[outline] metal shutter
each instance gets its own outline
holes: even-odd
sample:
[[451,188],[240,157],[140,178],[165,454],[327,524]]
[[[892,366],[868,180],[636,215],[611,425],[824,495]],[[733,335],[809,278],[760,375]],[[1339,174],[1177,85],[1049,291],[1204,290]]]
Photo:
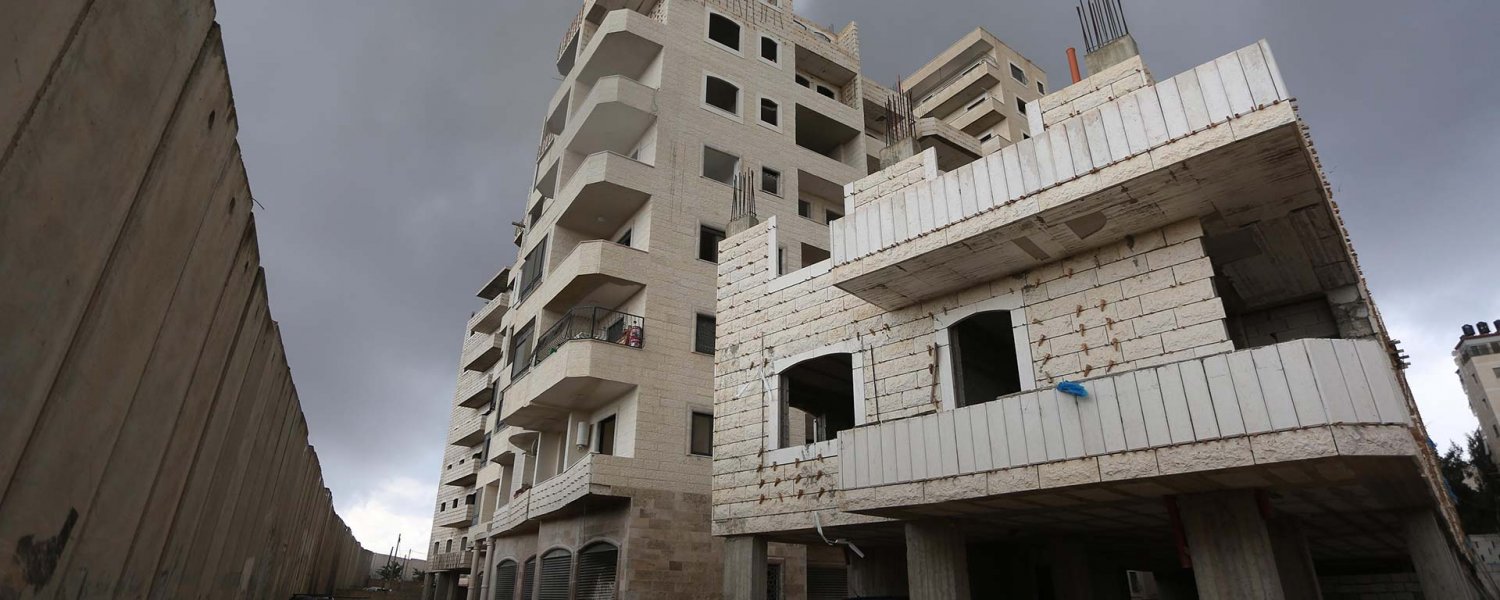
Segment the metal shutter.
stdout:
[[541,561],[541,574],[537,600],[568,600],[572,558],[571,554],[567,550],[557,549],[545,554]]
[[494,600],[515,600],[517,569],[516,562],[509,560],[498,563],[494,577],[494,585],[495,591]]
[[521,589],[521,600],[532,600],[534,586],[536,566],[536,557],[532,557],[527,559],[525,563]]
[[809,566],[807,575],[808,593],[807,600],[844,600],[847,596],[847,570],[843,567],[829,567]]
[[769,563],[767,566],[767,600],[783,600],[782,563]]
[[578,565],[578,582],[576,600],[615,600],[617,588],[617,570],[618,550],[614,545],[606,543],[597,543],[579,552]]

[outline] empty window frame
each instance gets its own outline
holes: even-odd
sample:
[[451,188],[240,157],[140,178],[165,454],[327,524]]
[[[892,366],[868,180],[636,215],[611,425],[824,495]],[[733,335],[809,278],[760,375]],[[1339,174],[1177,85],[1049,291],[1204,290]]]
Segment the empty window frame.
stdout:
[[829,209],[825,209],[825,223],[830,224],[844,217],[842,213]]
[[992,401],[1004,396],[1020,392],[1022,388],[1010,310],[999,310],[976,313],[951,326],[949,332],[952,383],[955,393],[956,407],[970,406]]
[[709,179],[732,186],[739,171],[740,157],[708,146],[704,146],[703,155],[702,176]]
[[806,268],[813,265],[831,258],[830,251],[802,242],[801,247],[802,268]]
[[783,564],[779,562],[767,562],[767,600],[783,600]]
[[690,417],[690,454],[698,456],[713,456],[713,417],[712,413],[693,411]]
[[717,263],[719,258],[718,246],[725,238],[725,232],[719,229],[707,226],[700,226],[699,247],[699,259],[710,262]]
[[780,42],[774,38],[764,35],[760,35],[760,58],[765,61],[776,66],[780,64]]
[[780,129],[780,105],[776,100],[768,98],[762,97],[759,100],[759,106],[758,117],[759,123],[776,129]]
[[713,75],[705,75],[703,90],[703,101],[704,105],[736,117],[740,116],[741,92],[740,87],[729,81]]
[[599,421],[595,427],[596,431],[595,450],[598,454],[613,455],[615,452],[615,443],[617,418],[614,414]]
[[811,218],[812,212],[812,208],[811,203],[805,200],[798,200],[798,215],[805,218]]
[[707,21],[707,30],[706,34],[709,41],[735,53],[739,55],[741,48],[741,38],[742,28],[740,24],[727,16],[717,12],[709,11]]
[[1043,81],[1036,81],[1036,87],[1039,93],[1046,94],[1045,85]]
[[856,424],[854,388],[856,384],[852,353],[833,353],[805,360],[781,371],[778,376],[778,391],[782,417],[779,424],[778,447],[787,447],[792,439],[790,426],[793,421],[805,422],[804,435],[798,438],[799,442],[814,443],[836,439],[838,432],[853,428]]
[[632,240],[633,230],[626,230],[616,241],[617,244],[628,247],[632,245]]
[[715,351],[716,329],[716,316],[697,313],[695,320],[694,343],[694,352],[712,355]]
[[764,192],[779,196],[781,195],[781,171],[772,168],[763,166],[761,172],[760,189]]
[[794,81],[799,85],[803,87],[811,88],[812,86],[811,81],[807,78],[801,74],[795,74]]
[[1022,68],[1012,63],[1009,64],[1011,76],[1017,81],[1024,84],[1028,82],[1026,73]]
[[1017,107],[1019,112],[1025,117],[1028,105],[1024,99],[1017,97],[1016,100]]
[[837,100],[839,95],[831,88],[822,84],[817,84],[816,89],[817,93],[831,99]]

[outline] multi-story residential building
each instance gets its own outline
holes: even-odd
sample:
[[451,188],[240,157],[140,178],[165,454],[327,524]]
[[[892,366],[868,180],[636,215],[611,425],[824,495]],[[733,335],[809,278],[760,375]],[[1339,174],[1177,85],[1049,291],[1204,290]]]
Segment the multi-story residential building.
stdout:
[[789,219],[777,213],[725,240],[720,247],[712,532],[724,538],[726,600],[764,599],[767,543],[846,547],[850,597],[970,598],[1132,598],[1154,594],[1164,598],[1319,598],[1320,586],[1358,582],[1362,593],[1405,592],[1415,580],[1427,598],[1483,598],[1481,585],[1392,344],[1372,302],[1308,133],[1267,44],[1261,41],[1159,81],[1132,52],[1090,62],[1099,70],[1028,105],[1029,137],[963,166],[945,169],[939,148],[928,148],[844,188],[844,215],[826,231],[830,260],[784,275],[774,262]]
[[1458,375],[1467,396],[1471,410],[1479,421],[1483,439],[1490,451],[1492,460],[1498,460],[1496,450],[1500,448],[1500,413],[1495,406],[1495,402],[1500,401],[1500,320],[1496,320],[1492,331],[1489,323],[1481,322],[1473,326],[1469,325],[1463,326],[1463,335],[1454,350],[1454,357],[1458,367]]
[[[479,295],[487,303],[469,320],[434,514],[428,593],[443,598],[706,598],[720,591],[722,541],[710,534],[717,264],[734,203],[780,223],[772,259],[778,271],[789,273],[829,261],[828,225],[844,216],[843,187],[879,168],[885,125],[874,114],[889,104],[891,91],[861,76],[857,27],[831,31],[795,15],[791,0],[588,0],[563,40],[556,68],[564,80],[545,112],[533,188],[516,236],[519,260],[487,283]],[[843,598],[847,570],[838,548],[772,544],[763,578],[776,599]],[[988,64],[1022,64],[1021,81],[1045,82],[1044,73],[985,34],[965,47],[985,48]],[[1035,98],[988,77],[956,80],[979,93]],[[984,110],[1013,115],[984,122],[1014,140],[1017,118],[1008,105]],[[946,61],[981,60],[967,49]],[[924,81],[923,88],[945,93],[947,86]]]

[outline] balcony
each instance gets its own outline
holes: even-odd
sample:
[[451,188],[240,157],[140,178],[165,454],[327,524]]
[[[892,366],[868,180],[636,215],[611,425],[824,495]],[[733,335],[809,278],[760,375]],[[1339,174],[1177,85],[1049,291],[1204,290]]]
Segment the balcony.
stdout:
[[640,349],[644,346],[646,331],[644,320],[636,316],[598,308],[585,307],[569,311],[554,325],[538,337],[531,370],[505,390],[505,412],[500,416],[506,425],[536,431],[558,431],[566,426],[568,412],[595,409],[635,388],[647,367]]
[[622,475],[626,471],[625,466],[634,459],[607,455],[591,454],[585,456],[562,472],[518,493],[503,507],[497,507],[491,525],[491,534],[510,534],[533,529],[540,520],[558,517],[585,511],[595,506],[617,504],[622,496],[612,487],[627,483]]
[[476,481],[479,472],[483,467],[483,461],[475,460],[468,460],[463,463],[449,466],[444,472],[442,479],[443,485],[459,487],[472,487]]
[[[833,227],[833,278],[838,287],[890,311],[953,293],[979,282],[991,281],[1090,250],[1170,222],[1209,217],[1232,229],[1324,202],[1324,186],[1268,49],[1261,43],[1090,110],[973,163],[867,203]],[[1220,77],[1219,64],[1232,76]]]
[[577,305],[603,306],[619,306],[646,286],[643,276],[647,257],[646,251],[632,248],[604,240],[593,240],[580,243],[558,265],[542,284],[536,294],[544,300],[546,310],[561,311]]
[[428,560],[428,570],[433,572],[444,571],[466,571],[472,568],[474,555],[473,550],[468,551],[441,553],[430,556]]
[[992,94],[986,94],[982,98],[968,106],[949,121],[952,126],[972,136],[977,135],[999,123],[1007,117],[1003,114],[1007,108],[1002,99]]
[[655,122],[657,107],[656,90],[626,76],[610,76],[599,79],[578,109],[578,114],[570,128],[572,132],[564,134],[566,142],[562,145],[569,151],[584,155],[607,151],[629,154],[635,144]]
[[493,399],[493,391],[494,377],[484,373],[472,371],[466,371],[460,375],[456,392],[457,404],[462,407],[476,409],[482,408]]
[[473,415],[454,424],[450,430],[449,441],[450,445],[465,447],[473,447],[478,445],[484,440],[484,424],[485,418],[484,414],[475,411]]
[[604,238],[610,236],[625,226],[648,201],[655,172],[653,166],[610,152],[602,152],[587,157],[573,174],[558,196],[560,211],[557,225],[597,238]]
[[506,267],[493,277],[478,294],[479,298],[487,300],[485,306],[471,316],[467,325],[470,333],[493,333],[498,330],[502,321],[510,306],[509,281],[510,270]]
[[938,167],[943,170],[950,171],[972,163],[981,156],[981,144],[977,139],[945,121],[934,117],[925,117],[917,120],[914,130],[914,136],[921,149],[935,149]]
[[960,110],[964,106],[988,92],[1002,81],[1002,73],[1000,65],[993,59],[986,56],[969,65],[964,71],[935,87],[932,94],[918,102],[913,112],[919,116],[941,116],[950,115]]
[[[854,490],[997,472],[1037,478],[1044,488],[1049,480],[1077,484],[1132,480],[1227,468],[1277,469],[1276,463],[1376,456],[1409,456],[1417,452],[1408,428],[1412,420],[1390,358],[1377,341],[1309,339],[1132,371],[1085,381],[1088,397],[1078,398],[1049,389],[1007,396],[988,403],[840,432],[841,489]],[[877,500],[859,493],[845,510],[865,510],[926,501],[916,498]]]
[[505,340],[501,333],[473,333],[466,338],[461,355],[461,360],[463,367],[466,371],[483,372],[487,371],[503,357]]
[[477,516],[477,506],[472,504],[459,507],[448,508],[447,510],[439,511],[435,516],[434,524],[438,527],[453,528],[457,529],[470,527],[474,522]]

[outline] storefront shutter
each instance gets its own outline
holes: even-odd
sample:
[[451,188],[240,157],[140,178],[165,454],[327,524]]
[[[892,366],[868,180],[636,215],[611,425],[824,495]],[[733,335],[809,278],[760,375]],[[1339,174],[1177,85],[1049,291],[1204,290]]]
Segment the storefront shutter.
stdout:
[[533,597],[533,592],[536,573],[536,557],[527,558],[525,563],[521,588],[521,600],[531,600]]
[[618,550],[614,545],[606,543],[597,543],[580,551],[578,562],[578,579],[577,600],[616,600]]
[[497,565],[494,581],[494,587],[495,591],[494,600],[515,600],[517,569],[516,562],[506,559]]
[[807,576],[809,600],[844,600],[847,596],[847,570],[843,567],[827,567],[809,566]]
[[541,576],[537,600],[568,600],[572,558],[571,553],[563,549],[557,549],[549,552],[543,556],[541,563]]

